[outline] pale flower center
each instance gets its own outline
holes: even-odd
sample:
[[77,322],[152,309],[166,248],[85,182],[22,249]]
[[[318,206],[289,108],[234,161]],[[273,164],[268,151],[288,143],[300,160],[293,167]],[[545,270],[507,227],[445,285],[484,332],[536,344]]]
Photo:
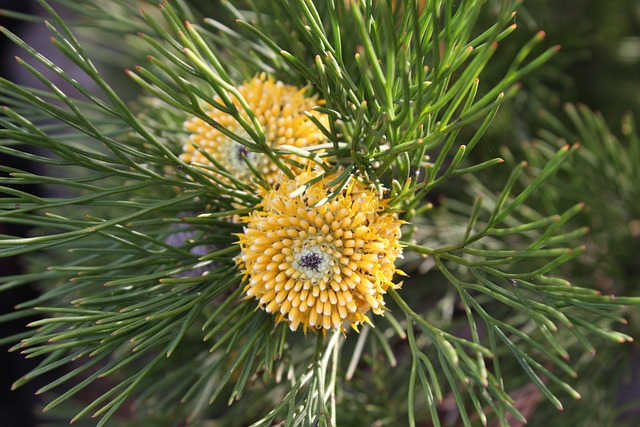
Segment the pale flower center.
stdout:
[[[253,165],[259,169],[258,164],[264,160],[264,155],[257,153],[248,151],[247,147],[232,139],[222,135],[221,150],[229,165],[229,172],[240,175],[243,178],[251,173],[250,169],[246,163],[245,158]],[[249,136],[243,132],[239,134],[245,138]]]
[[294,261],[292,264],[293,267],[309,279],[314,279],[318,280],[323,278],[327,274],[330,269],[330,264],[331,256],[321,249],[317,244],[309,248],[303,248],[298,252],[294,254]]

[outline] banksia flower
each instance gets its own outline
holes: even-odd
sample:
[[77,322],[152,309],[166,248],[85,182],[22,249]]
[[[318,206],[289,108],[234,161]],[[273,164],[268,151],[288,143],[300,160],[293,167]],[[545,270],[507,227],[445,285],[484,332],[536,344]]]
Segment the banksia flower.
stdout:
[[[263,73],[242,85],[238,89],[262,127],[268,145],[274,149],[286,145],[302,148],[306,148],[324,143],[326,137],[311,120],[304,113],[313,114],[324,126],[328,123],[325,115],[311,109],[321,104],[316,95],[309,97],[305,95],[306,88],[301,89],[275,80]],[[206,152],[232,175],[242,182],[249,183],[253,173],[250,167],[246,164],[245,157],[268,184],[272,184],[279,170],[278,166],[265,154],[248,151],[247,147],[221,132],[200,118],[194,117],[185,122],[183,127],[191,133],[183,146],[182,161],[213,167],[211,161],[196,149],[196,145]],[[228,130],[242,137],[250,140],[244,129],[233,116],[212,107],[207,113],[210,118]],[[234,106],[245,118],[249,117],[237,99],[233,98]],[[296,156],[283,156],[283,160],[293,160],[300,162],[304,160]],[[294,166],[289,165],[292,169],[297,170]],[[216,102],[222,102],[217,97]]]
[[389,287],[395,287],[392,278],[396,271],[394,261],[402,254],[399,242],[401,222],[395,213],[386,212],[386,201],[379,198],[378,193],[351,177],[344,190],[335,197],[317,206],[331,191],[327,183],[336,177],[329,176],[309,186],[303,191],[298,190],[314,177],[313,172],[304,172],[291,180],[283,179],[263,195],[263,200],[258,209],[244,219],[247,224],[240,238],[241,254],[237,260],[247,282],[245,290],[247,296],[257,299],[261,307],[270,313],[278,313],[278,321],[287,320],[291,330],[296,330],[301,323],[304,329],[327,330],[344,329],[343,323],[348,322],[354,327],[368,321],[367,312],[382,314],[384,305],[383,296]]
[[[162,0],[157,8],[126,0],[72,2],[78,19],[67,20],[42,0],[54,46],[73,67],[67,71],[3,26],[0,34],[20,52],[15,65],[44,86],[35,88],[0,78],[0,272],[1,292],[39,282],[39,295],[11,303],[18,311],[0,314],[0,322],[29,321],[26,329],[0,334],[0,345],[12,344],[11,351],[42,360],[13,383],[13,389],[37,382],[47,407],[63,417],[76,413],[71,424],[90,414],[98,425],[332,425],[438,425],[454,416],[464,425],[522,425],[535,408],[562,407],[561,397],[581,398],[567,379],[576,376],[568,357],[592,350],[591,338],[632,343],[633,338],[616,330],[614,323],[627,323],[621,306],[640,304],[640,297],[601,295],[601,290],[571,284],[565,276],[587,285],[594,275],[567,265],[597,241],[569,224],[584,210],[575,190],[595,178],[612,188],[638,179],[632,165],[640,163],[633,120],[625,120],[621,144],[598,115],[567,105],[567,118],[540,116],[550,127],[533,147],[525,141],[533,129],[525,120],[509,123],[502,111],[516,105],[527,118],[540,103],[519,103],[518,97],[537,98],[532,85],[515,85],[554,56],[558,47],[543,48],[543,31],[524,44],[513,18],[521,1],[425,1],[306,0],[197,2]],[[144,92],[138,101],[110,74],[108,80],[92,63],[130,64],[145,57],[146,61],[125,72]],[[622,411],[592,399],[586,411],[566,413],[574,425]],[[617,206],[612,218],[637,218],[627,201],[637,201],[636,192],[619,200],[611,192],[603,194]],[[516,398],[522,385],[535,385],[550,404],[525,405]],[[577,389],[609,386],[588,371]],[[591,163],[595,155],[614,165],[616,180]],[[137,33],[139,38],[120,49],[104,49]],[[34,22],[44,19],[2,10],[1,14]],[[501,140],[505,159],[487,157]],[[628,235],[626,220],[606,232]],[[584,141],[580,152],[565,143],[577,136]],[[505,130],[522,134],[515,146],[505,137]],[[400,268],[411,275],[401,291]],[[25,271],[13,272],[17,255]],[[532,424],[544,423],[549,415],[543,412]],[[518,30],[515,45],[505,39]],[[362,334],[345,333],[351,327]]]

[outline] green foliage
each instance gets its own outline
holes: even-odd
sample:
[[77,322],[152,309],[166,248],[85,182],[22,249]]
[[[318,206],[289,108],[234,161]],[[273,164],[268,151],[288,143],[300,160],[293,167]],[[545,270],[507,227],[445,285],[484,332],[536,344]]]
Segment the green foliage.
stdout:
[[[59,2],[83,15],[80,23],[95,42],[127,37],[127,49],[95,52],[120,64],[146,57],[145,66],[130,67],[126,74],[144,90],[145,96],[130,104],[99,71],[72,27],[45,2],[53,44],[79,67],[98,89],[95,93],[6,29],[1,31],[46,69],[46,73],[20,58],[19,63],[47,87],[41,91],[0,79],[4,115],[0,119],[0,152],[39,164],[38,173],[0,164],[0,222],[33,226],[30,237],[0,235],[1,256],[31,254],[30,274],[0,277],[0,291],[38,281],[43,293],[0,318],[6,320],[42,313],[23,334],[1,339],[30,358],[39,357],[39,366],[15,383],[15,388],[63,366],[68,370],[38,391],[49,395],[48,411],[74,409],[73,421],[95,416],[100,424],[172,425],[224,420],[224,425],[442,425],[444,412],[457,415],[462,425],[502,425],[525,419],[510,391],[531,383],[558,410],[564,397],[581,397],[570,383],[576,375],[568,356],[595,352],[593,338],[619,343],[633,340],[612,325],[625,322],[620,306],[639,303],[638,298],[605,296],[585,282],[575,287],[561,275],[586,251],[587,226],[571,227],[590,200],[569,194],[588,177],[602,176],[618,185],[614,199],[636,200],[638,140],[630,118],[626,123],[629,156],[624,157],[601,119],[585,110],[567,109],[576,132],[548,117],[549,129],[539,144],[499,158],[474,159],[469,153],[480,144],[499,109],[520,91],[517,82],[552,58],[558,48],[542,49],[543,32],[524,43],[495,77],[494,59],[499,43],[516,30],[512,18],[519,2],[500,1],[490,26],[477,30],[484,1],[412,1],[349,2],[343,1],[222,2],[221,18],[202,17],[178,0],[136,12],[127,0],[108,2]],[[235,262],[241,225],[229,219],[252,211],[260,201],[258,187],[241,182],[217,164],[210,171],[185,163],[179,156],[186,136],[182,122],[195,115],[254,152],[266,154],[287,175],[294,176],[282,154],[327,160],[322,177],[340,172],[327,199],[338,195],[351,175],[377,187],[407,224],[403,234],[405,285],[387,292],[388,311],[355,333],[304,334],[292,331],[243,297],[242,275]],[[329,116],[329,125],[316,121],[328,143],[312,151],[267,145],[261,126],[237,86],[262,71],[319,94],[326,103],[317,109]],[[233,116],[247,134],[235,134],[206,115],[206,102]],[[95,400],[74,408],[73,398],[90,387],[98,391]],[[78,94],[69,96],[48,78],[55,75]],[[135,421],[121,419],[118,410],[125,404],[136,412]],[[619,215],[630,224],[638,213],[621,205]],[[491,71],[492,87],[480,90],[480,78]],[[45,186],[47,195],[30,194],[29,185]],[[233,104],[235,98],[249,114],[247,119]],[[441,204],[435,194],[451,195]]]

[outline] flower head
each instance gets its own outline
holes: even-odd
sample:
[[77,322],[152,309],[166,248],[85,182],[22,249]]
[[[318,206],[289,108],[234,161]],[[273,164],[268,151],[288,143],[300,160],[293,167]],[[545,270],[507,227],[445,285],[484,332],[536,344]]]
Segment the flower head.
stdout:
[[[275,80],[263,73],[242,85],[238,89],[262,127],[268,145],[272,148],[288,145],[301,148],[322,144],[325,140],[325,136],[311,120],[304,113],[313,114],[322,124],[327,124],[327,116],[311,109],[321,104],[317,96],[305,97],[305,90]],[[194,147],[198,145],[240,181],[249,182],[253,173],[245,161],[245,157],[268,184],[272,184],[279,170],[277,166],[267,155],[249,151],[245,146],[226,135],[198,117],[192,117],[183,124],[190,133],[188,141],[184,144],[181,159],[187,162],[212,166],[211,162]],[[212,107],[207,113],[209,117],[226,129],[246,139],[250,139],[246,132],[234,117]],[[233,98],[234,106],[245,118],[249,117],[237,99]],[[300,162],[300,157],[290,155],[290,159]],[[222,102],[217,97],[216,102]]]
[[395,213],[386,212],[386,200],[379,198],[376,192],[353,178],[340,194],[318,206],[314,206],[326,197],[330,190],[328,183],[336,176],[329,176],[311,185],[301,193],[298,189],[314,177],[314,173],[306,171],[292,180],[283,179],[264,194],[259,208],[247,217],[244,232],[239,234],[241,253],[237,260],[247,283],[245,290],[248,297],[257,299],[261,307],[270,313],[278,313],[278,321],[287,320],[293,331],[302,323],[305,332],[309,327],[316,330],[341,329],[346,321],[354,327],[368,321],[367,312],[382,314],[384,303],[383,296],[389,287],[394,287],[392,280],[395,270],[394,262],[401,254],[400,239],[402,222]]

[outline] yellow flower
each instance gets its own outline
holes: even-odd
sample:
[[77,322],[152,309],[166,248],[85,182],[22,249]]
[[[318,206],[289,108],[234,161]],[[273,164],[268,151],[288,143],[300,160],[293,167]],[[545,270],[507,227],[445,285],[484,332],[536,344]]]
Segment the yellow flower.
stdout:
[[[305,110],[315,116],[323,125],[328,126],[327,116],[311,109],[321,104],[316,96],[310,97],[304,96],[305,89],[300,89],[275,80],[263,73],[239,87],[239,91],[258,120],[264,132],[267,144],[272,148],[288,145],[303,148],[325,143],[325,136],[305,114]],[[248,184],[253,174],[243,158],[246,157],[253,167],[262,174],[262,178],[269,184],[273,183],[280,168],[265,155],[248,151],[245,146],[227,136],[201,119],[194,116],[183,124],[190,133],[189,138],[183,146],[183,152],[180,157],[184,162],[212,166],[211,162],[201,153],[195,149],[195,144],[205,151],[235,177]],[[246,139],[251,140],[240,124],[230,115],[212,107],[206,114],[212,119],[228,130]],[[248,119],[248,115],[235,97],[233,103],[243,116]],[[303,159],[292,155],[283,157],[304,163]],[[295,167],[288,165],[293,171],[298,171]],[[222,102],[217,97],[216,102]]]
[[344,329],[343,322],[349,322],[357,331],[357,325],[369,321],[366,312],[382,314],[384,305],[383,296],[389,287],[396,287],[391,280],[396,271],[394,262],[401,254],[400,239],[402,222],[395,213],[386,212],[386,200],[379,198],[376,192],[353,178],[339,195],[318,207],[313,206],[326,197],[330,190],[327,184],[336,176],[327,177],[310,186],[300,194],[297,190],[314,177],[314,172],[305,171],[292,180],[283,178],[270,190],[264,190],[263,199],[257,210],[244,219],[247,224],[239,237],[241,253],[236,260],[244,274],[246,295],[259,301],[259,305],[269,313],[278,313],[277,321],[288,321],[291,330],[296,330],[301,323],[305,331],[309,328],[316,330]]

